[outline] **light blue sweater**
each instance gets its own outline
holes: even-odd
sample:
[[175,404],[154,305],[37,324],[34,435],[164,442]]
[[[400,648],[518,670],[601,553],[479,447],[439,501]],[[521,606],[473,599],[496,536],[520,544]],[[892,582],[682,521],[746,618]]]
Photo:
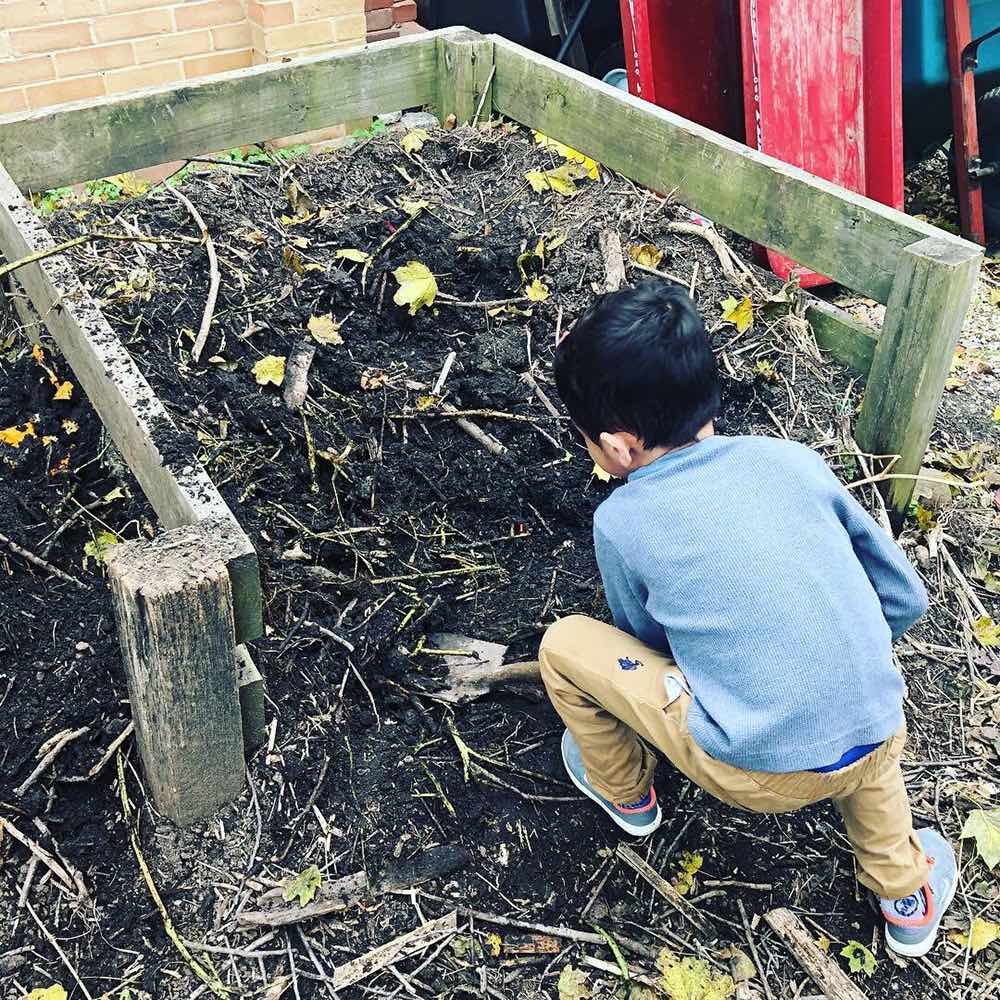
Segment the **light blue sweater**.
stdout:
[[892,661],[891,644],[927,610],[926,589],[896,543],[882,530],[834,476],[820,456],[803,445],[771,438],[715,436],[674,452],[631,474],[596,510],[594,524],[596,555],[615,624],[658,650],[671,653],[689,682],[693,698],[688,719],[691,736],[712,757],[745,769],[784,772],[828,766],[856,745],[879,743],[902,727],[905,684]]

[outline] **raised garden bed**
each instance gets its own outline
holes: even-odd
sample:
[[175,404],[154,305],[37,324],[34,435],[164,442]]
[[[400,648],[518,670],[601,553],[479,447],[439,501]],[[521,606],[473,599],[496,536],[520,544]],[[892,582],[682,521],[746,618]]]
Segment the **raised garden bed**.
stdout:
[[[524,174],[561,165],[558,154],[502,128],[431,133],[419,154],[407,155],[394,134],[335,157],[238,176],[215,171],[183,189],[212,236],[223,279],[201,363],[189,358],[212,282],[190,208],[163,192],[126,207],[59,215],[49,236],[9,182],[0,214],[0,241],[10,260],[123,218],[143,235],[186,243],[89,244],[20,269],[16,276],[93,401],[165,528],[234,518],[240,529],[226,582],[205,571],[211,593],[234,611],[183,635],[192,664],[207,639],[251,640],[261,628],[251,542],[262,563],[269,638],[262,645],[273,701],[287,710],[300,698],[314,706],[309,716],[294,715],[293,739],[269,746],[268,765],[290,770],[291,802],[271,801],[292,845],[312,783],[333,785],[339,808],[356,780],[369,804],[393,781],[398,756],[414,799],[384,805],[384,829],[370,846],[385,864],[404,827],[429,808],[436,824],[468,821],[522,830],[520,811],[565,796],[558,784],[531,778],[516,752],[505,759],[507,792],[483,794],[455,774],[408,776],[420,747],[453,739],[430,700],[441,674],[432,656],[404,658],[433,626],[512,643],[512,655],[530,655],[543,625],[564,610],[599,610],[600,596],[588,540],[590,511],[602,491],[571,437],[521,375],[532,371],[544,394],[553,333],[576,315],[608,277],[599,235],[614,231],[624,247],[651,242],[667,254],[658,266],[693,282],[727,371],[724,430],[787,434],[838,450],[862,383],[823,362],[784,302],[765,304],[779,289],[734,282],[704,238],[675,231],[679,210],[617,176],[581,181],[575,198],[531,191]],[[858,433],[864,451],[904,456],[894,464],[888,508],[898,516],[908,500],[979,260],[978,249],[743,149],[500,42],[449,32],[369,51],[246,72],[200,87],[28,119],[0,131],[4,162],[23,188],[46,187],[378,111],[429,104],[465,120],[502,113],[574,146],[738,230],[889,304],[887,328],[878,339],[829,306],[808,304],[817,340],[869,378]],[[292,358],[306,341],[310,318],[339,321],[339,343],[321,328],[302,410],[286,408],[277,387],[257,385],[251,368],[268,357]],[[197,792],[209,783],[221,801],[237,789],[198,769],[205,757],[179,752],[194,808],[153,780],[154,801],[180,820],[207,814],[217,803]],[[548,711],[505,702],[464,712],[461,731],[515,733],[553,724]],[[418,259],[439,276],[439,302],[411,316],[393,303],[396,267]],[[215,674],[213,714],[183,720],[183,731],[242,741],[235,678],[225,704],[226,668]],[[719,323],[721,299],[744,290],[756,300],[758,321],[749,335]],[[496,446],[487,451],[430,395],[450,352],[457,355],[440,394],[492,436]],[[150,123],[138,146],[122,152],[122,127],[139,119]],[[342,853],[353,866],[364,820],[339,831],[355,845]],[[370,267],[336,254],[345,248],[378,254]],[[127,635],[144,634],[123,612],[140,588],[118,600]],[[549,290],[543,302],[523,301],[535,277]],[[141,742],[148,775],[158,767],[152,741]],[[846,479],[864,475],[849,452],[841,463]],[[327,747],[321,768],[307,749],[313,739]],[[154,706],[173,696],[149,697],[133,684],[133,698]],[[154,573],[162,547],[139,551]],[[233,757],[210,759],[233,781]],[[541,856],[523,878],[543,878]],[[313,207],[287,191],[294,179]],[[359,772],[351,742],[363,746]],[[73,143],[82,128],[93,141]]]

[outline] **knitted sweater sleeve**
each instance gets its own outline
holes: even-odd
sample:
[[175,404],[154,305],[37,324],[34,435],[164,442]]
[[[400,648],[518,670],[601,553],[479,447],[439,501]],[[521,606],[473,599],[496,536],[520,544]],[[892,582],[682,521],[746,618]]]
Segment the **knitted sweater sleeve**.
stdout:
[[924,584],[895,540],[882,529],[868,513],[823,464],[834,491],[834,504],[839,518],[851,540],[854,551],[879,598],[884,616],[890,628],[893,640],[900,638],[928,609],[928,596]]
[[594,531],[595,552],[603,583],[606,597],[616,627],[632,635],[653,648],[665,652],[669,652],[669,646],[663,626],[647,612],[645,604],[648,594],[641,581],[635,577],[622,557],[617,547],[595,524]]

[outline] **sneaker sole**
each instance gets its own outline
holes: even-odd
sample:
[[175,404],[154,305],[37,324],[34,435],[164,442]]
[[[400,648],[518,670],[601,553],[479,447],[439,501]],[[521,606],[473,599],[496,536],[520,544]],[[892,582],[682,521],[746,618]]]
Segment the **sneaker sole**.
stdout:
[[953,900],[957,890],[958,876],[957,871],[947,898],[940,906],[938,910],[939,915],[936,924],[925,940],[915,944],[908,944],[896,941],[888,931],[888,923],[885,933],[885,939],[886,947],[901,957],[912,958],[923,957],[931,951],[937,939],[938,933],[943,916]]
[[608,807],[603,799],[576,776],[567,763],[565,753],[561,751],[564,767],[572,782],[578,790],[602,808],[618,827],[629,834],[638,837],[644,837],[656,831],[662,823],[662,813],[659,803],[657,803],[654,820],[642,826],[637,826],[629,824]]

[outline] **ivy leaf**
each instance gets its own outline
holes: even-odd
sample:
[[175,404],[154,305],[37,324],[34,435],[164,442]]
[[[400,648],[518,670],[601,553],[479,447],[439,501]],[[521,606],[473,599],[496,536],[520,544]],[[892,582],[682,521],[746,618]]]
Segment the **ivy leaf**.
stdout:
[[432,272],[423,264],[417,261],[411,261],[393,272],[399,286],[394,296],[394,302],[399,306],[409,305],[409,313],[412,317],[421,307],[433,305],[438,289],[437,282]]
[[73,394],[74,384],[69,381],[63,381],[58,385],[54,396],[54,400],[59,401],[67,401],[71,399]]
[[430,134],[426,129],[420,128],[415,128],[406,134],[401,140],[400,144],[405,153],[410,154],[419,152],[430,138]]
[[991,617],[987,616],[982,616],[974,621],[972,628],[973,635],[981,646],[988,648],[1000,646],[1000,624],[995,623]]
[[278,387],[282,384],[285,373],[285,357],[269,355],[256,362],[252,369],[257,383],[261,385],[273,384]]
[[45,988],[37,988],[28,993],[24,1000],[67,1000],[67,991],[60,985],[56,984]]
[[19,448],[23,440],[27,437],[37,437],[32,422],[27,421],[22,430],[15,426],[4,429],[0,429],[0,443],[9,445],[15,448]]
[[363,251],[350,248],[336,250],[335,258],[344,259],[358,263],[367,264],[372,260],[371,255]]
[[285,888],[283,897],[286,902],[290,902],[298,897],[300,907],[307,905],[314,897],[322,882],[322,875],[317,866],[311,865],[303,871]]
[[721,319],[725,322],[732,323],[741,334],[753,327],[753,310],[750,298],[745,296],[741,301],[737,301],[734,297],[730,296],[723,300],[720,304],[723,311]]
[[974,838],[979,854],[990,869],[995,868],[1000,861],[1000,807],[989,811],[978,809],[972,811],[967,818],[961,833],[962,838]]
[[650,243],[631,245],[628,250],[629,257],[636,263],[649,268],[656,269],[662,260],[664,255],[654,244]]
[[534,302],[540,302],[544,301],[549,297],[550,293],[548,288],[539,278],[535,278],[525,289],[525,293],[528,299]]
[[856,973],[860,972],[871,978],[876,968],[876,959],[870,950],[863,944],[855,940],[850,940],[839,953],[848,960],[849,971]]
[[592,993],[587,985],[588,974],[582,970],[576,969],[571,965],[567,965],[562,970],[557,984],[559,1000],[584,1000],[591,997]]
[[343,339],[339,332],[341,324],[336,322],[330,314],[318,316],[311,316],[308,321],[308,329],[314,340],[323,345],[338,345],[343,344]]
[[978,954],[1000,937],[1000,925],[977,917],[972,920],[969,934],[953,931],[948,934],[949,938],[964,948],[970,948],[973,955]]

